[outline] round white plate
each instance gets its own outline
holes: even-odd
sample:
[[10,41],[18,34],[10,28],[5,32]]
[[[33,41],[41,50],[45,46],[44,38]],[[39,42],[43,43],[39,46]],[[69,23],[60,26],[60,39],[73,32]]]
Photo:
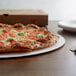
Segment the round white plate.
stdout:
[[58,24],[58,26],[64,29],[64,30],[76,32],[76,21],[72,20],[70,21],[60,21]]
[[18,57],[31,56],[40,54],[49,52],[55,50],[59,48],[65,44],[65,40],[62,36],[58,35],[59,37],[59,38],[58,42],[54,45],[50,47],[44,49],[32,51],[32,52],[25,53],[21,53],[11,54],[0,54],[0,58],[11,58]]

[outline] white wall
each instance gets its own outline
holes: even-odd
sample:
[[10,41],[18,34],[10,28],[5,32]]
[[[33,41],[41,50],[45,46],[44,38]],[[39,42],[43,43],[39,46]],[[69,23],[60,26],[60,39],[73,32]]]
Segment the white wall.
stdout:
[[49,16],[49,20],[75,20],[76,18],[76,0],[0,0],[0,9],[42,9],[47,12]]

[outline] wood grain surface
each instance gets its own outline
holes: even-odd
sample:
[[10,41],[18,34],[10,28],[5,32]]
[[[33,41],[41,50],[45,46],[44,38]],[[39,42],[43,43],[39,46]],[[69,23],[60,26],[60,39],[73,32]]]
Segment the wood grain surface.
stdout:
[[76,76],[76,55],[68,49],[70,49],[73,45],[76,45],[76,33],[66,32],[68,31],[63,31],[61,28],[57,27],[57,22],[55,21],[50,21],[48,27],[49,30],[55,32],[53,33],[57,33],[61,35],[66,39],[66,43],[65,44],[62,48],[55,50],[55,51],[44,54],[39,55],[35,56],[25,57],[20,58],[4,59],[0,59],[0,76]]

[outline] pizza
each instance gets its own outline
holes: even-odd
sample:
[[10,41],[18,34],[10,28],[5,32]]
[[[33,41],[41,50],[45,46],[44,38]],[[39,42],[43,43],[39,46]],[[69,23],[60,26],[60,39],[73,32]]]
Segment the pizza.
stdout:
[[55,34],[49,31],[45,28],[44,27],[40,27],[34,24],[30,24],[24,25],[20,23],[17,23],[13,25],[11,25],[0,23],[0,53],[9,53],[20,52],[24,52],[33,51],[39,49],[45,48],[53,45],[58,41],[59,38],[60,37]]

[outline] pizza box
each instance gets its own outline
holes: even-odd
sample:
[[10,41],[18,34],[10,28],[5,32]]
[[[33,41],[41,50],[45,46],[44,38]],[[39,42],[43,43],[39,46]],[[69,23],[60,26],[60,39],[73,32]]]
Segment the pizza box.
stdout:
[[6,9],[8,10],[4,9],[1,9],[0,12],[0,23],[10,24],[21,23],[26,24],[24,25],[29,24],[35,24],[41,26],[47,26],[48,24],[48,14],[41,10],[20,10],[12,9],[14,10],[8,9],[10,10]]

